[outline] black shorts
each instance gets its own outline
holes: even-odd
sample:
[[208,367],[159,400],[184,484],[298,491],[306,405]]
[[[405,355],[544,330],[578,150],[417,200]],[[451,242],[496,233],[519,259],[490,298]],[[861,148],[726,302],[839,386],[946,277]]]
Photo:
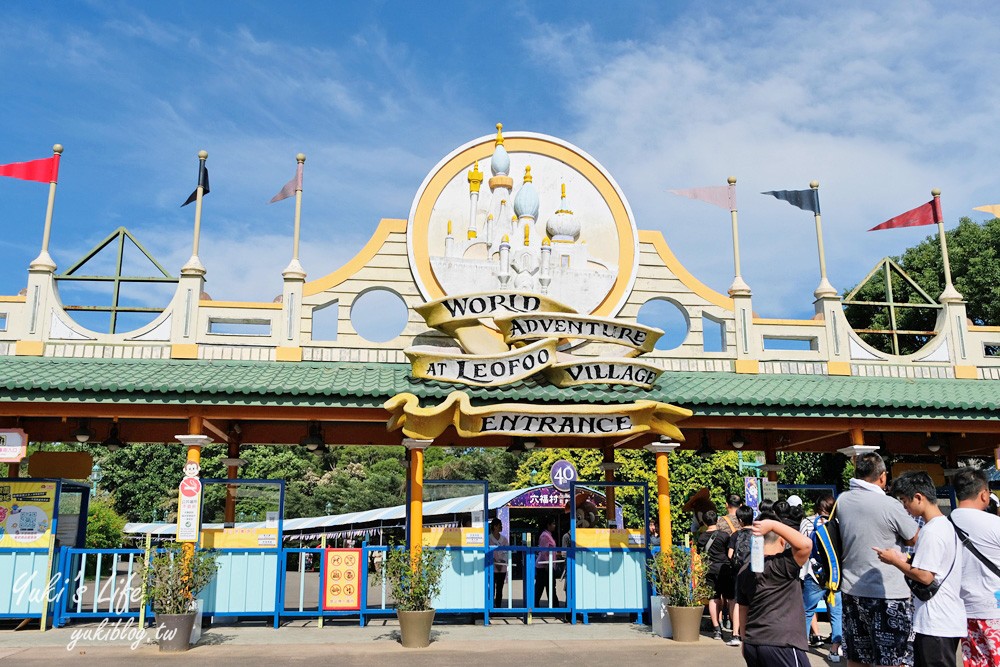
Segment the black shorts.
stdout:
[[913,665],[913,636],[911,622],[913,607],[911,599],[888,599],[857,597],[844,593],[842,597],[843,603],[843,632],[845,643],[845,652],[849,660],[870,665]]
[[735,579],[730,564],[723,564],[719,572],[716,576],[716,586],[715,590],[718,595],[732,601],[735,597]]
[[914,667],[934,667],[954,665],[960,638],[956,637],[941,637],[924,635],[917,633],[914,639]]
[[743,654],[747,667],[808,667],[810,663],[807,653],[798,648],[786,646],[754,645],[743,643]]

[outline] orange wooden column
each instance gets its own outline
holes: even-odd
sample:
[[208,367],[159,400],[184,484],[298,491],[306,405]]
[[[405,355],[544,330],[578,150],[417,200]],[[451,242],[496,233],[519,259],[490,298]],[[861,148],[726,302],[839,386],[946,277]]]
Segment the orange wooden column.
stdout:
[[424,450],[433,442],[429,440],[423,440],[404,438],[403,443],[409,453],[409,462],[408,477],[409,495],[407,524],[409,528],[409,547],[411,555],[419,552],[422,546],[423,518],[423,504],[422,500],[423,484]]
[[670,502],[670,488],[668,454],[678,448],[680,443],[664,440],[659,443],[646,445],[645,449],[654,453],[656,460],[657,484],[657,498],[660,541],[661,547],[668,547],[672,545],[672,532]]

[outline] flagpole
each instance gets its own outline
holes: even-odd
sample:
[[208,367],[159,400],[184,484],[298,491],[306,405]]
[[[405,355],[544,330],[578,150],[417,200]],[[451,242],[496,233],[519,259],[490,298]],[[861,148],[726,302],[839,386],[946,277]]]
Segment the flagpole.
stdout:
[[[820,283],[814,293],[815,298],[834,297],[838,296],[838,292],[829,282],[827,276],[822,230],[821,216],[819,212],[819,205],[814,214],[816,229],[821,277]],[[819,182],[813,179],[808,186],[815,191],[816,202],[818,202],[818,194]]]
[[197,273],[204,275],[206,271],[199,258],[200,231],[202,208],[202,201],[204,193],[204,184],[202,176],[204,172],[208,155],[207,151],[203,150],[198,152],[199,164],[199,175],[196,189],[194,231],[193,246],[192,256],[182,268],[182,272]]
[[732,205],[730,209],[734,254],[734,279],[729,289],[730,296],[738,294],[744,294],[748,295],[752,292],[749,287],[743,279],[741,273],[741,268],[738,233],[738,221],[737,210],[733,193],[737,181],[736,177],[731,176],[727,180],[730,191],[730,201]]
[[943,265],[945,280],[945,287],[939,298],[942,303],[953,301],[962,301],[963,297],[953,285],[945,231],[943,217],[941,213],[940,198],[941,190],[936,188],[931,191],[933,199],[933,213],[938,229],[943,261]]
[[48,249],[54,208],[54,204],[57,181],[58,165],[60,156],[64,149],[61,144],[55,144],[53,147],[55,166],[52,172],[53,176],[50,185],[44,227],[41,251],[38,257],[30,263],[30,268],[35,269],[42,269],[54,272],[56,268],[56,264],[49,254]]
[[303,153],[296,154],[297,166],[295,197],[295,206],[293,236],[293,256],[290,263],[283,272],[283,276],[290,277],[305,278],[305,272],[299,260],[300,234],[301,205],[302,201],[302,174],[306,157]]

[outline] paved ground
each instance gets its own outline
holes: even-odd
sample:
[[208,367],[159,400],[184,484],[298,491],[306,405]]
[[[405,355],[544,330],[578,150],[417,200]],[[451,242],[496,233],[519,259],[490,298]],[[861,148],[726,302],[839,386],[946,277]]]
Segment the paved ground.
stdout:
[[[653,636],[648,627],[624,622],[606,622],[572,625],[558,620],[536,619],[526,626],[518,620],[494,622],[489,625],[434,625],[431,646],[425,649],[403,649],[398,642],[398,624],[395,619],[371,622],[367,627],[328,623],[321,630],[312,622],[289,623],[279,630],[258,626],[216,627],[206,631],[198,645],[185,654],[159,654],[156,646],[143,640],[132,636],[120,640],[86,638],[100,628],[97,624],[79,625],[47,632],[0,630],[0,662],[13,665],[46,665],[63,660],[109,667],[114,662],[126,664],[241,665],[307,664],[335,661],[341,664],[384,667],[395,665],[438,667],[449,665],[519,665],[623,667],[627,665],[669,664],[673,667],[712,665],[735,667],[743,664],[739,649],[729,647],[703,636],[697,644],[683,644]],[[810,665],[825,665],[825,651],[810,654]],[[109,632],[114,626],[104,626],[103,631]],[[138,642],[134,651],[129,645]]]

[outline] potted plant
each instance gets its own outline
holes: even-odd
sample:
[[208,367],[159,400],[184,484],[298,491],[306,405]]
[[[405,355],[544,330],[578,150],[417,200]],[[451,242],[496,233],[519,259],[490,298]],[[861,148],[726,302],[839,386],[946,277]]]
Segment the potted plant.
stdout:
[[666,547],[647,562],[647,574],[651,584],[658,594],[667,598],[667,610],[674,640],[682,642],[697,642],[700,636],[700,627],[704,609],[705,601],[712,596],[705,579],[707,568],[698,555],[676,546]]
[[166,550],[148,555],[140,564],[138,573],[141,581],[145,583],[144,603],[151,605],[156,618],[159,651],[186,651],[189,647],[196,610],[196,596],[208,586],[218,569],[215,552],[208,550],[196,550],[186,551],[181,544],[167,545]]
[[397,616],[399,620],[402,646],[410,648],[421,648],[429,646],[431,626],[436,612],[431,605],[434,598],[439,594],[445,555],[444,550],[423,548],[411,551],[403,548],[389,548],[383,565],[392,596],[396,603]]

